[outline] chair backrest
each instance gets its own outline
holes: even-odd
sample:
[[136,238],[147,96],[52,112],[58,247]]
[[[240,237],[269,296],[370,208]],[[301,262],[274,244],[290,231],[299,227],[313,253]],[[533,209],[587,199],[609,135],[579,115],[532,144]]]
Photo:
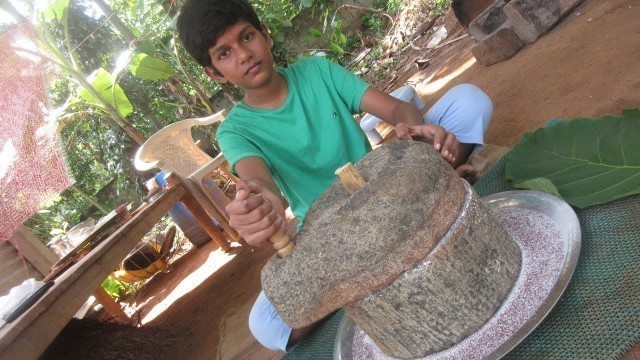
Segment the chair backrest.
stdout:
[[181,177],[187,177],[213,159],[198,147],[195,143],[191,134],[191,127],[198,125],[209,125],[215,122],[224,120],[227,112],[223,110],[211,116],[200,118],[188,119],[176,122],[165,127],[153,135],[138,149],[135,159],[135,167],[139,170],[143,171],[158,167],[166,173],[172,172]]

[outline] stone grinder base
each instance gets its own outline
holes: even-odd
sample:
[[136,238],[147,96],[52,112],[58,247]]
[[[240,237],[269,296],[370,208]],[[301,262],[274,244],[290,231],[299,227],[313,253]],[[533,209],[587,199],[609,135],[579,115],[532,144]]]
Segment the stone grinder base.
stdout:
[[419,357],[448,348],[478,330],[496,311],[509,292],[520,271],[520,251],[518,246],[479,199],[469,184],[465,182],[466,198],[458,218],[447,234],[427,257],[414,268],[406,272],[386,288],[344,307],[349,315],[386,354],[399,358],[412,358]]
[[335,181],[311,206],[303,227],[297,235],[295,248],[287,257],[272,257],[262,270],[262,285],[265,294],[284,321],[293,328],[305,326],[323,318],[342,306],[386,354],[402,358],[415,358],[447,348],[477,330],[494,314],[512,287],[519,273],[521,256],[519,248],[491,213],[478,199],[474,191],[429,144],[413,141],[396,141],[370,152],[349,170],[348,179],[362,179],[348,184]]

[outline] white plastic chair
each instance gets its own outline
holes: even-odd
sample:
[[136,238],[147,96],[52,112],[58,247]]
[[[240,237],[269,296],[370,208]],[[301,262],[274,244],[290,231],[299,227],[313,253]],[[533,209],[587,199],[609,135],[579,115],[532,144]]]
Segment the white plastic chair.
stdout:
[[182,120],[165,127],[149,138],[138,150],[135,157],[135,166],[138,170],[145,171],[158,166],[163,172],[175,174],[207,213],[217,221],[224,231],[228,233],[233,240],[239,240],[239,236],[235,230],[228,225],[229,218],[226,212],[225,207],[231,200],[214,184],[208,186],[204,181],[208,178],[210,173],[225,163],[227,158],[221,153],[213,159],[196,145],[191,134],[191,128],[198,125],[203,126],[224,120],[226,113],[224,110],[207,117]]

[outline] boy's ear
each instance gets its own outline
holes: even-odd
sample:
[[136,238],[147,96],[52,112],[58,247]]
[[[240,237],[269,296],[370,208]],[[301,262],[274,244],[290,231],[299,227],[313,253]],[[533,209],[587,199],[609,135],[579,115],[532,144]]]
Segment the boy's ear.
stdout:
[[209,66],[204,68],[204,70],[207,76],[211,79],[215,81],[223,84],[228,82],[228,80],[216,69],[212,66]]

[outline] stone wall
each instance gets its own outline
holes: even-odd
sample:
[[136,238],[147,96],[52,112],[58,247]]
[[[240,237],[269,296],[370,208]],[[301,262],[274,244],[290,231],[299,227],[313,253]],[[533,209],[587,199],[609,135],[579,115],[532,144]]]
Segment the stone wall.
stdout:
[[551,29],[565,16],[584,0],[496,0],[477,16],[469,22],[468,29],[469,34],[476,39],[477,43],[472,49],[473,54],[479,63],[488,66],[507,59],[516,54],[522,47],[535,41]]

